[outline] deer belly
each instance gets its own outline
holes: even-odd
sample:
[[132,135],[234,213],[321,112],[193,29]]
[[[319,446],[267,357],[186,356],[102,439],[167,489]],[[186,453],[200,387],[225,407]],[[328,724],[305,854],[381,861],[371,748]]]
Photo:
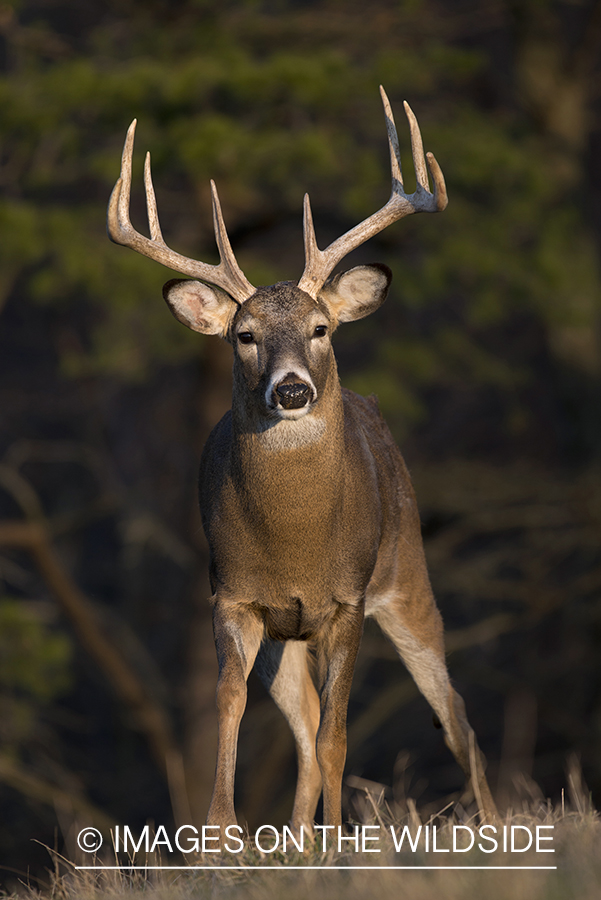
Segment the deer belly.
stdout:
[[294,596],[279,604],[253,604],[263,619],[266,636],[273,640],[282,641],[291,640],[306,641],[315,639],[334,613],[338,605],[334,600],[321,604],[307,603],[300,597]]

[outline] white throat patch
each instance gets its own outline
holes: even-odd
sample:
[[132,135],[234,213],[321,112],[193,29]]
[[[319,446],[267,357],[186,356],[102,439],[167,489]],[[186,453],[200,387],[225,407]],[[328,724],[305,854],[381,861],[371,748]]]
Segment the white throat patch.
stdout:
[[326,420],[322,417],[309,414],[297,419],[290,419],[282,418],[265,428],[259,435],[259,439],[263,447],[270,452],[277,452],[299,448],[318,442],[326,432]]

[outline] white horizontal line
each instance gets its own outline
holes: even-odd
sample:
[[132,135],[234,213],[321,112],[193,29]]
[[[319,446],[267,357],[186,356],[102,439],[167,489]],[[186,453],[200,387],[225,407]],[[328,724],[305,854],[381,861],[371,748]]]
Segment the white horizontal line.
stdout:
[[335,866],[300,866],[288,865],[250,866],[238,865],[210,866],[176,866],[122,865],[120,866],[76,866],[75,870],[92,870],[96,871],[111,870],[207,870],[214,871],[237,870],[247,871],[262,870],[279,870],[283,871],[300,870],[314,870],[318,871],[339,870],[372,870],[376,871],[393,870],[509,870],[517,871],[522,870],[557,870],[557,866],[496,866],[492,865],[470,866]]

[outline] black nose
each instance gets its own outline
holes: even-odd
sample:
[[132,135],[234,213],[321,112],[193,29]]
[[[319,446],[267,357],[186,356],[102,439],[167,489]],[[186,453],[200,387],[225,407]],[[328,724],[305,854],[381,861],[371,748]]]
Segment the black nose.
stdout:
[[303,383],[285,383],[275,387],[279,402],[284,409],[297,409],[303,407],[308,403],[310,392],[309,386]]

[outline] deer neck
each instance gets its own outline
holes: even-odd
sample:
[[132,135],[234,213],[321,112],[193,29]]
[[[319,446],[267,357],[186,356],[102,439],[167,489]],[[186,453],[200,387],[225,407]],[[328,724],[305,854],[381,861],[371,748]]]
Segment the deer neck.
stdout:
[[284,419],[268,418],[257,413],[256,406],[235,387],[232,411],[232,472],[234,484],[249,513],[258,520],[270,522],[278,531],[312,527],[318,523],[327,524],[333,510],[338,508],[343,483],[344,425],[343,399],[334,363],[326,387],[310,412],[299,419]]

